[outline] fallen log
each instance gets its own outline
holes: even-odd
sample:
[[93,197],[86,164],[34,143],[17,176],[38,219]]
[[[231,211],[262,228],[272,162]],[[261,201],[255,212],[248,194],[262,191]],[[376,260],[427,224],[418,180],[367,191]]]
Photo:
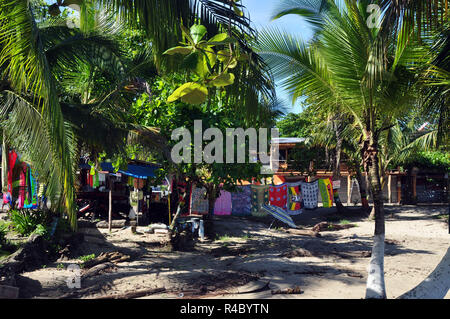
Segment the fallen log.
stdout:
[[136,291],[132,291],[119,294],[110,295],[102,296],[95,296],[88,299],[131,299],[143,297],[162,292],[166,291],[165,287],[160,288],[146,289]]
[[114,267],[115,266],[114,264],[110,262],[106,262],[93,267],[85,272],[82,276],[82,280],[83,279],[97,275],[101,272]]
[[277,294],[302,294],[303,292],[298,285],[293,288],[288,288],[281,290],[273,290],[271,291],[272,295]]
[[100,255],[93,259],[89,260],[84,263],[84,267],[86,268],[90,268],[103,263],[108,262],[117,263],[125,261],[130,260],[131,257],[129,255],[125,255],[119,252],[111,252],[107,253],[101,253]]
[[321,236],[317,231],[311,230],[292,229],[291,229],[286,229],[285,231],[288,233],[296,235],[306,236],[317,237],[321,237]]
[[[111,223],[111,227],[114,228],[122,228],[126,226],[127,224],[125,219],[121,219],[123,220],[112,220]],[[107,221],[101,221],[97,223],[96,222],[96,227],[99,228],[108,228],[109,226]]]
[[355,227],[355,225],[351,224],[342,225],[334,224],[326,222],[321,222],[317,224],[311,229],[315,232],[326,231],[332,231],[345,229]]

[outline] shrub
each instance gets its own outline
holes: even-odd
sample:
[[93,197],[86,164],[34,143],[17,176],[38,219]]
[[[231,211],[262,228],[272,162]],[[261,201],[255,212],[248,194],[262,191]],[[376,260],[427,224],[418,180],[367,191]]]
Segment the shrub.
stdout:
[[10,215],[13,227],[20,235],[27,236],[34,232],[44,235],[47,231],[44,225],[48,224],[50,217],[49,213],[42,211],[27,211],[11,210]]

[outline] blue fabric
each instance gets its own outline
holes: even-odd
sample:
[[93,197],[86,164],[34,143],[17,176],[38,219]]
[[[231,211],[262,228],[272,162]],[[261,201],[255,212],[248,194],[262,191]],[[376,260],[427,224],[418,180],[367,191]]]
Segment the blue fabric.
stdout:
[[137,178],[145,179],[149,177],[155,177],[155,171],[157,167],[155,166],[144,166],[129,164],[126,171],[122,170],[119,170],[120,173],[131,176]]
[[[152,165],[141,165],[129,164],[126,170],[118,170],[119,173],[137,178],[146,179],[150,177],[152,178],[155,177],[155,172],[158,166]],[[112,163],[108,162],[102,162],[100,164],[102,171],[107,171],[113,174],[114,170]],[[79,167],[83,169],[90,169],[90,164],[80,164]]]
[[279,207],[270,205],[262,205],[261,208],[263,210],[270,214],[275,218],[285,223],[294,228],[298,228],[297,227],[291,217],[289,216],[285,210]]

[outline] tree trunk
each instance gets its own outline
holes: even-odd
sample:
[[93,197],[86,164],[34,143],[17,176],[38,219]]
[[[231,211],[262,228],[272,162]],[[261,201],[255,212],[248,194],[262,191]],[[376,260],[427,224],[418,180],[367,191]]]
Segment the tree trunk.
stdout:
[[380,176],[378,161],[378,153],[377,144],[372,141],[365,150],[365,165],[368,167],[370,188],[372,193],[375,216],[375,222],[374,241],[370,263],[366,289],[366,298],[371,298],[382,299],[386,298],[386,293],[384,277],[384,243],[385,235],[384,212]]
[[448,248],[446,253],[440,262],[429,276],[422,281],[419,285],[399,297],[401,299],[443,299],[446,295],[450,287],[450,248]]
[[359,187],[361,199],[362,206],[364,211],[367,212],[368,212],[370,208],[368,204],[367,195],[366,185],[363,182],[363,178],[361,173],[358,168],[357,170],[356,168],[356,178],[359,185]]
[[[333,125],[334,125],[336,138],[336,149],[334,153],[334,157],[332,166],[333,170],[333,176],[332,181],[339,180],[341,176],[340,171],[340,159],[343,139],[341,135],[341,128],[339,122],[336,121]],[[343,205],[339,197],[338,189],[333,189],[333,199],[336,205],[338,213],[345,213],[347,210]]]

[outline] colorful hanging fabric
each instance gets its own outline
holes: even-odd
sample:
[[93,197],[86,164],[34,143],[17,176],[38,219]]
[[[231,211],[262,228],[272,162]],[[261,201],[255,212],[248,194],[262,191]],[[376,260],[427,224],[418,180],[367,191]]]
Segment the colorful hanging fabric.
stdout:
[[18,201],[17,208],[21,209],[24,208],[25,196],[26,196],[25,191],[26,193],[26,177],[27,167],[26,163],[22,163],[21,169],[20,171],[19,190]]
[[94,176],[93,174],[93,183],[92,187],[94,188],[98,188],[100,184],[99,181],[99,176],[98,172],[95,172]]
[[267,214],[267,212],[262,209],[262,205],[265,205],[269,203],[269,186],[267,185],[251,185],[251,189],[252,193],[251,197],[252,201],[252,215],[260,217],[268,215]]
[[26,178],[25,197],[24,201],[24,205],[23,207],[28,209],[32,207],[32,201],[31,196],[32,198],[31,190],[30,167],[29,165],[26,165],[26,174],[25,172]]
[[231,193],[227,191],[221,189],[220,194],[220,195],[216,200],[214,208],[214,215],[231,215],[232,208],[231,201]]
[[196,214],[203,215],[208,214],[208,210],[209,206],[208,200],[206,196],[206,189],[202,187],[198,187],[194,186],[193,185],[190,200],[191,200],[190,213],[192,214]]
[[287,183],[288,192],[287,205],[287,211],[289,215],[296,215],[302,213],[303,203],[303,199],[301,190],[301,186],[302,182],[296,182],[294,183]]
[[319,190],[318,186],[318,182],[317,180],[309,183],[305,182],[304,181],[301,185],[301,189],[303,200],[304,208],[308,209],[312,209],[317,208],[318,204],[318,194]]
[[231,215],[238,216],[246,216],[251,215],[251,210],[252,206],[251,201],[251,188],[249,184],[245,186],[237,186],[237,190],[235,192],[231,192],[231,204],[232,206]]
[[327,208],[332,207],[333,203],[333,193],[332,184],[331,180],[329,178],[325,179],[319,179],[318,182],[319,190],[321,195],[323,207]]
[[36,177],[33,174],[33,172],[30,168],[30,173],[31,191],[32,207],[30,208],[34,209],[38,208],[38,190],[39,184]]
[[287,187],[286,183],[281,185],[271,186],[269,188],[269,202],[271,206],[274,206],[279,207],[285,209],[287,204]]
[[17,158],[17,153],[14,151],[10,151],[8,154],[8,162],[7,183],[7,192],[3,194],[3,203],[5,204],[12,203],[13,185],[13,178],[14,170]]

